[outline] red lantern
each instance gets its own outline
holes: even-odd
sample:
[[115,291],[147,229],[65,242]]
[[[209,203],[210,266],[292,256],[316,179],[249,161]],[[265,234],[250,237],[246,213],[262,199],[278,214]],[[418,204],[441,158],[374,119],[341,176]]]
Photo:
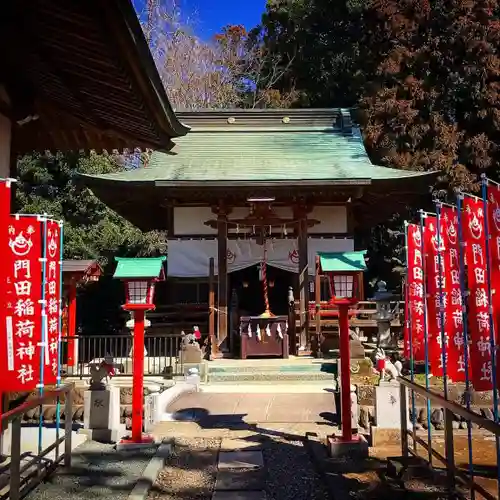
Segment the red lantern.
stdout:
[[326,271],[325,273],[328,277],[330,293],[330,303],[338,306],[341,305],[354,305],[360,300],[359,291],[359,282],[362,271]]
[[[320,269],[328,278],[330,290],[330,303],[338,307],[339,315],[339,338],[341,367],[340,371],[341,387],[341,421],[342,435],[339,440],[346,443],[360,442],[352,432],[351,389],[350,376],[350,350],[349,327],[349,307],[357,303],[361,299],[359,286],[363,271],[366,269],[365,258],[365,252],[344,252],[342,253],[319,253]],[[334,436],[334,440],[339,439]]]
[[[148,443],[153,441],[152,437],[142,435],[143,421],[143,410],[144,404],[143,397],[144,375],[144,345],[145,311],[156,308],[153,302],[155,283],[160,280],[164,280],[163,264],[167,257],[157,258],[116,258],[117,266],[114,277],[120,279],[125,283],[126,295],[126,302],[122,308],[133,312],[134,323],[133,344],[133,383],[132,406],[132,443]],[[125,444],[130,440],[124,440]]]

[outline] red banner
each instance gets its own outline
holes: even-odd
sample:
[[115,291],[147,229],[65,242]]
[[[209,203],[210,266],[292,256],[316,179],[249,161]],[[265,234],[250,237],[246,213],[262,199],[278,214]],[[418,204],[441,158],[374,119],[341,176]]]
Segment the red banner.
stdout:
[[441,237],[438,237],[437,228],[437,217],[428,215],[425,220],[424,238],[425,269],[427,292],[427,306],[428,340],[429,359],[433,376],[443,376],[445,362],[448,367],[448,355],[449,337],[445,327],[448,318],[446,309],[440,310],[441,301],[446,305],[447,297],[447,287],[448,281],[445,267],[444,250],[444,241],[441,228]]
[[460,279],[459,244],[458,233],[458,222],[457,209],[454,207],[443,207],[441,213],[440,224],[442,228],[442,233],[445,250],[444,257],[444,264],[447,278],[447,290],[445,306],[447,314],[446,313],[445,330],[449,336],[448,352],[447,373],[450,379],[454,382],[460,382],[465,381],[465,373],[466,367],[464,349],[463,320],[461,288]]
[[6,255],[7,266],[6,279],[6,302],[5,333],[7,350],[6,355],[6,373],[1,386],[9,391],[31,391],[39,384],[40,374],[42,331],[41,316],[42,284],[41,254],[42,240],[42,225],[36,217],[16,216],[11,216],[9,222],[2,229],[6,234],[6,242],[2,255]]
[[412,335],[411,343],[411,347],[413,351],[413,357],[414,361],[422,361],[425,359],[424,340],[424,328],[425,318],[424,311],[425,307],[424,296],[424,286],[423,263],[421,248],[422,237],[420,227],[415,224],[409,224],[407,230],[407,248],[408,260],[407,264],[408,274],[408,295],[410,318],[410,327]]
[[[500,315],[500,186],[497,184],[494,185],[488,184],[487,188],[488,208],[488,220],[490,259],[490,274],[492,294],[493,310],[493,327],[497,339],[499,339]],[[500,370],[499,355],[500,351],[497,350],[496,360],[497,376],[497,387],[500,381]]]
[[[6,306],[6,278],[8,270],[8,260],[2,257],[0,260],[0,332],[3,332],[0,335],[0,378],[3,382],[7,380],[7,337],[5,333],[6,316],[5,312]],[[0,179],[0,228],[1,234],[0,247],[3,248],[3,254],[6,253],[8,246],[5,240],[7,237],[6,229],[9,221],[10,213],[11,189],[11,184],[10,180]],[[2,392],[9,389],[2,384],[0,388],[0,417],[2,412]],[[1,422],[0,424],[0,432],[1,430]]]
[[61,312],[61,286],[60,235],[60,225],[58,221],[48,220],[46,230],[45,253],[45,299],[46,329],[48,352],[44,373],[44,385],[53,385],[57,384],[60,340],[61,335],[60,328],[61,323],[60,318]]
[[486,265],[486,251],[483,200],[465,196],[464,201],[463,227],[464,239],[466,246],[468,290],[469,288],[468,308],[470,335],[470,353],[471,381],[475,391],[483,391],[492,390],[492,368],[490,334],[489,301],[488,295]]

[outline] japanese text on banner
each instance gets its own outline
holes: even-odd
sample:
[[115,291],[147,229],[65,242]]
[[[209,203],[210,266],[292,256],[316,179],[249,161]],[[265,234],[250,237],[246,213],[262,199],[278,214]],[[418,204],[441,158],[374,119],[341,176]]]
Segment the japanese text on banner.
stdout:
[[427,292],[428,296],[427,301],[428,341],[429,357],[433,375],[442,376],[444,364],[448,362],[448,352],[449,338],[446,330],[442,333],[442,319],[445,326],[447,319],[447,310],[440,311],[440,304],[447,304],[447,284],[449,280],[446,273],[444,255],[444,245],[443,238],[438,236],[437,231],[437,218],[434,216],[429,216],[425,218],[424,239],[425,269]]
[[[10,219],[11,182],[3,179],[0,182],[0,229],[2,232],[1,236],[2,254],[5,255],[8,248],[6,239],[8,236],[6,229]],[[6,280],[9,269],[9,259],[1,258],[0,263],[0,331],[5,331],[6,317],[6,296],[7,292],[6,288],[7,284]],[[7,357],[8,353],[7,346],[7,335],[0,335],[0,374],[1,380],[5,381],[8,377],[7,370]],[[0,392],[4,390],[3,386]]]
[[448,351],[447,374],[452,381],[457,382],[461,382],[465,380],[465,371],[466,369],[464,349],[463,319],[460,274],[459,247],[458,232],[458,222],[457,209],[454,207],[444,207],[441,212],[441,224],[444,243],[446,251],[443,257],[447,278],[448,276],[446,302],[445,307],[446,311],[445,330],[448,334],[449,340]]
[[46,264],[45,275],[45,288],[46,322],[48,353],[48,362],[45,366],[44,375],[44,385],[57,383],[60,340],[60,323],[61,306],[60,295],[61,291],[60,274],[61,269],[60,256],[60,227],[59,222],[51,220],[47,221],[45,248]]
[[41,357],[40,346],[42,339],[41,308],[42,291],[41,274],[41,259],[42,235],[41,224],[36,217],[12,217],[4,230],[7,232],[7,256],[8,266],[7,275],[5,332],[7,345],[7,374],[4,385],[11,391],[20,391],[33,390],[39,382]]
[[468,303],[469,309],[470,347],[471,382],[476,391],[492,390],[492,366],[490,336],[489,307],[488,291],[486,277],[486,257],[483,201],[469,196],[464,196],[463,232],[466,245],[468,286],[469,292]]
[[420,227],[414,224],[409,224],[407,235],[407,248],[408,260],[407,264],[408,274],[408,297],[409,303],[410,325],[412,336],[411,348],[413,349],[413,357],[414,361],[423,361],[425,356],[424,345],[424,338],[425,318],[424,311],[425,307],[424,292],[423,257],[422,258],[421,247],[422,237]]

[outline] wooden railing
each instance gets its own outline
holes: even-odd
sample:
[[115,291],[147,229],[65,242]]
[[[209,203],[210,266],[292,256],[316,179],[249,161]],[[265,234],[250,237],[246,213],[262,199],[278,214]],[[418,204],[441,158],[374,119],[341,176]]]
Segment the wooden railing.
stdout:
[[[65,467],[71,467],[72,435],[72,418],[64,418],[64,435],[60,435],[59,426],[56,427],[56,436],[55,441],[36,455],[21,452],[22,432],[21,422],[25,413],[48,403],[60,402],[60,397],[64,397],[64,416],[72,416],[72,396],[73,384],[67,384],[59,388],[48,392],[42,396],[29,400],[12,410],[1,415],[1,429],[6,430],[10,423],[10,431],[1,434],[1,440],[10,439],[10,452],[5,465],[0,466],[0,498],[8,498],[12,500],[19,500],[40,483],[56,468],[59,463],[63,462]],[[55,450],[55,459],[49,459],[47,455]],[[64,442],[64,450],[61,454],[60,447]]]
[[[401,432],[402,454],[405,458],[412,456],[421,458],[432,468],[434,458],[445,466],[450,498],[474,498],[476,493],[486,500],[497,500],[499,496],[493,495],[475,480],[473,463],[468,472],[456,466],[453,421],[459,416],[470,425],[472,423],[496,436],[496,438],[500,437],[500,425],[432,391],[416,383],[405,377],[399,377],[400,386],[401,416]],[[435,449],[432,440],[426,441],[417,435],[415,415],[413,415],[412,429],[408,427],[409,400],[414,400],[416,395],[432,402],[434,406],[444,408],[444,455]],[[418,445],[425,450],[428,457],[424,458],[418,451]],[[497,489],[499,480],[497,463],[496,471]],[[468,490],[469,495],[464,495],[464,490]]]

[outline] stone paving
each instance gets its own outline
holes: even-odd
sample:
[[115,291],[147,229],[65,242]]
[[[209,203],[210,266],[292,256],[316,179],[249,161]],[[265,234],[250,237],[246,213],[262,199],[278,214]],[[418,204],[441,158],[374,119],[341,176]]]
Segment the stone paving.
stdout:
[[335,412],[334,395],[328,392],[312,393],[224,393],[198,392],[181,397],[168,408],[168,412],[177,420],[205,422],[214,421],[254,423],[273,422],[312,422],[331,422]]
[[222,440],[221,447],[218,459],[218,470],[216,478],[215,490],[211,500],[223,500],[227,499],[242,500],[266,500],[265,485],[265,478],[264,461],[261,443],[227,438]]

